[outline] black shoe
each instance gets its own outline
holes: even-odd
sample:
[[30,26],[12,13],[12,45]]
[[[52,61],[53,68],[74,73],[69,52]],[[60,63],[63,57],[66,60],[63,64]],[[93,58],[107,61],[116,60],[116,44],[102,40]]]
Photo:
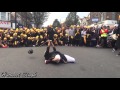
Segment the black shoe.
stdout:
[[120,52],[117,54],[120,55]]
[[120,51],[119,53],[115,56],[120,56]]
[[117,51],[113,48],[112,52],[113,52]]

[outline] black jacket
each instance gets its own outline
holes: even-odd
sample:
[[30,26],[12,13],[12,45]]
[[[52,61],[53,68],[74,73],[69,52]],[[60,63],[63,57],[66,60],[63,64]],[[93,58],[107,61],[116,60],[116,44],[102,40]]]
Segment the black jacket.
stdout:
[[53,40],[53,37],[55,33],[53,29],[54,28],[48,28],[48,30],[47,34],[49,39],[52,40]]
[[113,32],[113,34],[117,34],[117,29],[119,28],[115,28]]
[[120,22],[119,20],[118,25],[117,34],[120,34]]
[[46,60],[52,60],[52,57],[55,57],[55,55],[59,54],[61,58],[60,62],[63,62],[63,60],[67,62],[67,60],[65,56],[63,56],[65,55],[60,52],[55,50],[57,49],[55,48],[53,48],[53,52],[49,52],[50,47],[47,47],[47,48],[46,52],[44,56]]
[[81,33],[77,33],[75,36],[75,40],[80,40],[81,38]]

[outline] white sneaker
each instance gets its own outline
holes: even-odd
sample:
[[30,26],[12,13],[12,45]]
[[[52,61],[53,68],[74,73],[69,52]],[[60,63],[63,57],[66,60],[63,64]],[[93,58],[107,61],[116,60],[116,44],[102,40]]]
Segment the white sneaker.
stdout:
[[117,51],[113,48],[112,52],[113,52]]
[[97,45],[95,46],[98,48],[101,46]]
[[120,51],[119,53],[115,56],[120,56]]

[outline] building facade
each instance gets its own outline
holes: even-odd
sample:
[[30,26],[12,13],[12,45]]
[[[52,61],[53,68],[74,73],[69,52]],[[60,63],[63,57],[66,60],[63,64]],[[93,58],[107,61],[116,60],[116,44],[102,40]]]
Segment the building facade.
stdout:
[[85,26],[90,25],[90,12],[87,17],[82,18],[78,19],[80,20],[79,23],[80,21],[80,26]]
[[118,16],[120,15],[120,12],[90,12],[90,22],[91,24],[96,23],[92,20],[96,18],[99,20],[96,22],[100,22],[106,20],[118,20]]
[[82,18],[80,20],[80,26],[87,26],[88,24],[88,18],[86,17]]
[[0,21],[10,21],[11,20],[10,17],[10,12],[0,12]]
[[[19,13],[13,12],[11,12],[11,25],[14,30],[16,28],[20,26],[19,25],[20,23],[22,27],[22,19],[20,18],[22,18]],[[16,27],[15,28],[15,23],[16,23]],[[16,14],[16,18],[15,16]]]
[[11,18],[12,26],[14,26],[15,22],[15,13],[16,15],[16,19],[17,27],[23,27],[23,26],[27,27],[31,27],[31,23],[32,15],[30,12],[12,12],[11,14]]
[[0,12],[0,28],[11,28],[11,24],[10,20],[11,20],[10,16],[10,12]]
[[[90,24],[94,24],[93,23],[101,21],[101,16],[100,12],[90,12]],[[98,19],[95,21],[93,20]]]

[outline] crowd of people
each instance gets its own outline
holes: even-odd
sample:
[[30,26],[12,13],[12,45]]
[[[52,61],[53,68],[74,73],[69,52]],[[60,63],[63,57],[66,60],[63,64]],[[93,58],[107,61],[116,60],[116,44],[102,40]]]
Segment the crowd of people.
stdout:
[[65,27],[59,27],[53,28],[51,24],[50,26],[46,27],[43,27],[39,29],[35,28],[29,28],[31,29],[24,27],[26,28],[18,28],[14,30],[12,29],[0,29],[0,47],[4,48],[11,47],[30,47],[37,46],[35,47],[42,45],[47,45],[46,41],[48,40],[48,39],[53,41],[54,45],[58,46],[78,46],[95,47],[100,47],[109,48],[113,48],[113,52],[120,48],[120,26],[115,25],[113,28],[111,28],[108,26],[103,26],[100,28],[91,27],[87,26],[82,27],[77,25],[73,25]]

